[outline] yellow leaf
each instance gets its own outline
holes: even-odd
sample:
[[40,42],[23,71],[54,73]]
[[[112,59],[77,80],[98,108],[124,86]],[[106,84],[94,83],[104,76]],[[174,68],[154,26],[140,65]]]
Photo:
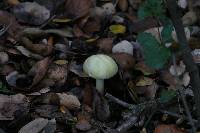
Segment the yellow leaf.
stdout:
[[109,28],[112,33],[117,34],[122,34],[126,32],[126,27],[123,25],[118,24],[116,25],[111,25]]
[[71,19],[66,18],[64,19],[53,19],[52,22],[59,23],[64,23],[71,22],[73,20]]
[[136,84],[136,86],[147,86],[152,85],[153,81],[153,79],[146,77],[142,77]]
[[60,65],[64,65],[68,63],[68,61],[64,60],[58,60],[54,61],[54,63]]
[[60,107],[60,111],[63,113],[66,113],[67,108],[65,106],[61,105]]
[[98,38],[99,37],[94,37],[96,38],[90,38],[86,40],[87,43],[91,43],[96,41]]

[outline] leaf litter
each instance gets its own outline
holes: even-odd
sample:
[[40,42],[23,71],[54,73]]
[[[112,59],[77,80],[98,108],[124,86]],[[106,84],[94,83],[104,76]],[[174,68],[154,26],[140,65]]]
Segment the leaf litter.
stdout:
[[[190,126],[183,104],[180,100],[180,95],[176,85],[181,85],[188,103],[193,116],[193,120],[196,121],[195,109],[194,105],[189,73],[181,58],[177,58],[175,66],[170,60],[173,52],[177,50],[177,37],[170,19],[161,0],[98,0],[35,0],[31,1],[25,0],[5,0],[0,2],[0,121],[1,123],[0,130],[10,133],[16,132],[23,133],[37,133],[42,132],[55,133],[53,132],[74,133],[80,132],[95,133],[101,132],[108,133],[140,132],[171,133],[182,133],[190,131]],[[95,54],[105,54],[113,58],[119,67],[118,73],[113,77],[105,81],[105,95],[99,94],[95,88],[95,80],[90,78],[83,70],[83,64],[86,58]],[[192,50],[192,55],[195,63],[199,64],[199,25],[200,1],[179,0],[178,5],[182,12],[182,21],[184,25],[188,43]],[[104,71],[101,67],[98,71]],[[175,76],[178,75],[179,79]]]

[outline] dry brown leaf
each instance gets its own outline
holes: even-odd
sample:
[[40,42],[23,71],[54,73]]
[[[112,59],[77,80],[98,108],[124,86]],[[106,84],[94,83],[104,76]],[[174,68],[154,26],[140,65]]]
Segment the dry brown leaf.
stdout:
[[92,33],[100,31],[101,26],[100,23],[100,19],[96,18],[89,18],[87,22],[85,24],[83,28],[83,31],[88,34],[92,34]]
[[53,47],[53,39],[54,38],[50,37],[47,44],[33,44],[32,41],[25,37],[24,37],[20,40],[22,40],[23,44],[26,48],[34,53],[39,54],[43,56],[46,56],[52,53]]
[[68,18],[75,19],[77,19],[87,15],[89,13],[90,9],[92,3],[91,0],[66,0],[65,7],[65,14],[66,14]]
[[154,133],[187,133],[176,126],[174,125],[166,125],[162,124],[164,125],[160,125],[156,127]]
[[128,1],[126,0],[119,0],[118,5],[121,10],[121,11],[125,12],[128,8]]
[[99,50],[105,53],[111,53],[112,52],[113,42],[113,38],[102,38],[97,41],[97,45],[99,48]]
[[135,64],[135,60],[134,57],[129,54],[123,53],[115,53],[117,54],[113,54],[111,55],[119,65],[124,71],[127,71],[134,68]]
[[39,83],[44,77],[48,69],[48,67],[51,61],[50,57],[48,57],[44,58],[44,59],[37,62],[31,69],[28,73],[29,76],[33,76],[34,78],[33,77],[33,82],[31,86],[29,87],[31,88]]
[[73,95],[69,95],[65,93],[56,93],[58,96],[60,100],[60,104],[64,106],[69,109],[76,109],[80,108],[80,104],[81,105],[77,97]]
[[1,11],[0,9],[0,16],[1,16],[0,20],[0,24],[6,24],[4,25],[8,26],[8,28],[7,32],[12,39],[13,37],[16,41],[20,39],[21,33],[20,33],[23,29],[24,28],[20,25],[19,24],[16,20],[16,18],[11,14],[5,11]]

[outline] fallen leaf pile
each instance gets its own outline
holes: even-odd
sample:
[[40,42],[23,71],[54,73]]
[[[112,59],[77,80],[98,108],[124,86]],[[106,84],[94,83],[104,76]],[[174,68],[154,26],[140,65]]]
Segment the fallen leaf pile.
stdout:
[[[16,132],[23,133],[55,133],[53,132],[74,133],[82,132],[91,133],[141,132],[170,133],[183,133],[190,130],[190,123],[183,104],[180,100],[180,95],[177,86],[182,86],[186,98],[194,121],[196,121],[195,109],[193,99],[193,94],[190,84],[190,75],[181,57],[175,59],[175,64],[170,60],[172,53],[178,51],[178,42],[176,33],[169,20],[163,21],[159,18],[149,16],[150,13],[154,13],[158,16],[163,13],[169,15],[159,6],[159,1],[155,0],[60,0],[4,0],[0,2],[0,123],[0,129],[6,133],[12,133]],[[89,77],[83,70],[83,64],[86,58],[95,54],[105,54],[114,59],[118,66],[118,73],[113,77],[104,81],[105,85],[105,93],[114,97],[108,97],[98,93],[95,88],[95,80]],[[182,13],[182,21],[185,26],[191,26],[185,29],[187,40],[192,52],[193,59],[197,65],[200,61],[200,48],[199,44],[200,36],[200,0],[193,1],[187,0],[178,0],[178,5]],[[152,5],[146,5],[144,4],[152,1]],[[170,25],[165,26],[165,22]]]

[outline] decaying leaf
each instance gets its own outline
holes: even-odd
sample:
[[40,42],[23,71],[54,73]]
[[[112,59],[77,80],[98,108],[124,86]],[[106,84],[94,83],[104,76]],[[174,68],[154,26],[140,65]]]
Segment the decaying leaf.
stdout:
[[97,41],[97,46],[98,46],[100,51],[102,51],[106,53],[111,53],[112,52],[113,42],[113,38],[102,38]]
[[128,0],[119,0],[118,4],[119,8],[123,11],[126,11],[128,8]]
[[85,16],[89,13],[90,9],[92,3],[91,0],[67,0],[65,4],[65,14],[66,14],[68,18],[73,19],[77,19]]
[[21,111],[22,113],[26,113],[28,110],[28,99],[25,95],[19,94],[17,94],[9,96],[1,94],[0,95],[0,120],[13,120],[15,117],[15,112],[17,111]]
[[76,125],[76,128],[81,131],[86,131],[90,129],[91,128],[91,124],[89,122],[90,116],[89,118],[88,114],[84,113],[79,113],[78,116],[78,121]]
[[52,37],[50,38],[49,39],[47,44],[33,44],[32,41],[25,37],[23,37],[22,40],[23,44],[26,48],[34,53],[39,54],[43,56],[47,56],[48,55],[52,52],[53,48],[53,41]]
[[33,76],[34,78],[33,77],[33,82],[31,86],[29,87],[31,88],[39,83],[44,77],[48,69],[48,67],[51,61],[50,57],[48,57],[44,58],[45,59],[39,61],[32,67],[28,73],[29,76]]
[[137,83],[136,82],[136,86],[147,86],[152,85],[153,81],[153,79],[146,77],[141,77]]
[[50,15],[50,11],[43,6],[42,6],[35,2],[23,2],[18,4],[13,8],[13,12],[18,20],[23,21],[21,22],[37,25],[39,25],[43,23],[47,20],[49,19]]
[[30,122],[26,125],[20,129],[18,133],[38,133],[42,131],[42,129],[44,129],[46,125],[47,127],[48,121],[48,119],[40,118],[38,118]]
[[51,64],[49,67],[47,74],[48,78],[52,79],[53,81],[58,82],[64,80],[65,81],[67,77],[67,65],[61,65]]
[[158,125],[155,130],[154,133],[187,133],[183,130],[182,130],[176,126],[174,125],[166,125],[162,124],[164,125]]
[[80,108],[80,104],[81,105],[77,97],[73,95],[69,95],[65,93],[57,93],[58,96],[60,100],[60,104],[63,105],[69,109],[76,109]]
[[129,54],[123,53],[114,53],[116,54],[112,54],[112,56],[119,65],[124,71],[127,71],[133,69],[135,65],[135,61],[134,57]]
[[115,53],[126,53],[132,55],[133,55],[133,46],[129,41],[125,40],[122,41],[118,43],[114,46],[113,45],[112,52]]
[[4,25],[8,26],[8,30],[7,31],[10,36],[11,37],[15,39],[15,40],[19,40],[21,35],[20,32],[24,29],[22,28],[25,28],[20,25],[19,24],[16,20],[16,18],[11,14],[9,12],[3,11],[0,10],[0,16],[1,16],[0,20],[0,24],[4,24]]
[[32,57],[36,59],[42,59],[43,57],[37,54],[35,54],[25,48],[26,47],[20,46],[16,46],[16,49],[19,51],[24,55],[28,57]]

